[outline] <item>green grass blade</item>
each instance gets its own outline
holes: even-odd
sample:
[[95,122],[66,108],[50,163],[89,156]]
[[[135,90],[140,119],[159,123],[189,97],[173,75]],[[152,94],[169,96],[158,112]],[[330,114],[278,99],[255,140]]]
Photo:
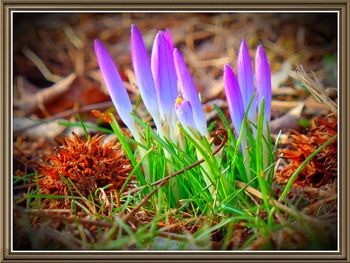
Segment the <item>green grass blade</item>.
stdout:
[[89,141],[89,135],[87,131],[84,123],[81,118],[79,114],[76,114],[77,117],[81,125],[81,127],[82,127],[87,141]]
[[[97,125],[88,123],[84,123],[85,128],[86,128],[101,132],[108,134],[113,134],[113,131],[109,129],[102,127],[101,127]],[[67,127],[78,127],[83,128],[81,122],[73,122],[63,121],[59,121],[58,124]]]
[[[111,114],[112,119],[111,126],[115,134],[119,140],[121,144],[133,166],[134,167],[136,167],[138,163],[134,156],[134,155],[131,149],[128,144],[124,134],[122,132],[114,116],[112,115]],[[146,183],[145,179],[140,168],[139,168],[136,170],[137,178],[141,184],[141,185],[145,185]]]

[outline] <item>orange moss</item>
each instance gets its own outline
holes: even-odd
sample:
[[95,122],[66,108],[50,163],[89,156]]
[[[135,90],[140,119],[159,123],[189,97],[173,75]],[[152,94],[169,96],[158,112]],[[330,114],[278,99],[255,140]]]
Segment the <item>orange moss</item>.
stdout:
[[[85,196],[99,188],[110,184],[111,186],[108,191],[120,189],[128,177],[131,170],[131,165],[119,143],[114,140],[103,142],[106,136],[94,136],[87,141],[83,141],[74,133],[72,138],[67,137],[60,148],[53,153],[44,157],[40,165],[39,171],[44,177],[39,180],[41,193],[47,194],[70,195],[67,184],[63,178],[71,180],[79,191]],[[75,193],[74,187],[70,187]]]

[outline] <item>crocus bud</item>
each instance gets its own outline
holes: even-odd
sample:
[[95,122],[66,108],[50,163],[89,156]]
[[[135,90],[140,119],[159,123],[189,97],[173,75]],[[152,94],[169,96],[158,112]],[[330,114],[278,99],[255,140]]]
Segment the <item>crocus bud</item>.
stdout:
[[111,57],[106,49],[100,41],[96,39],[94,43],[94,47],[100,69],[106,86],[111,97],[113,103],[116,108],[118,115],[119,113],[120,118],[130,130],[133,136],[137,139],[138,137],[138,129],[136,125],[135,121],[131,115],[132,111],[132,106],[128,95],[124,85],[122,81],[118,71]]
[[160,116],[159,111],[158,100],[156,94],[156,90],[151,70],[150,62],[148,57],[147,52],[141,33],[135,25],[132,25],[131,30],[131,53],[136,82],[140,92],[141,96],[146,108],[153,118],[156,124],[157,129],[161,129],[160,124]]
[[270,67],[263,47],[261,45],[257,48],[255,60],[255,66],[256,82],[258,101],[258,108],[260,112],[260,105],[263,97],[264,99],[264,105],[265,103],[264,112],[265,120],[270,121],[271,115],[271,102],[272,98],[271,81],[271,76]]
[[183,98],[182,99],[181,94],[177,99],[176,101],[175,108],[178,119],[187,132],[191,134],[189,127],[190,128],[193,130],[196,130],[195,125],[195,121],[194,121],[192,108],[190,102]]
[[224,86],[230,114],[232,122],[236,132],[236,136],[238,136],[239,135],[242,124],[244,117],[244,108],[241,94],[238,82],[232,69],[227,63],[224,67]]
[[[251,61],[248,48],[245,39],[243,39],[240,46],[237,63],[237,73],[238,81],[243,101],[243,105],[245,110],[246,111],[251,100],[254,94],[254,82],[252,68]],[[255,122],[256,114],[256,104],[254,99],[251,105],[249,110],[248,117],[252,122]]]
[[163,122],[168,124],[170,128],[171,127],[175,127],[176,120],[176,116],[174,107],[177,96],[177,80],[174,63],[173,53],[172,48],[165,36],[164,32],[160,31],[157,35],[154,42],[152,51],[151,66],[157,92],[160,112],[161,118]]
[[175,66],[180,89],[185,100],[186,100],[190,103],[192,107],[193,115],[195,126],[200,133],[205,136],[208,135],[206,119],[202,107],[195,85],[186,65],[184,60],[179,50],[175,48],[174,53]]

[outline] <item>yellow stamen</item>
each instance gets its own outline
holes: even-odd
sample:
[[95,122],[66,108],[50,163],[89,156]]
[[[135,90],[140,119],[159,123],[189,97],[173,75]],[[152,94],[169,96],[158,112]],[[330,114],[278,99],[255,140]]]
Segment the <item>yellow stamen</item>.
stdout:
[[176,100],[176,103],[174,104],[179,105],[183,100],[182,96],[178,96]]

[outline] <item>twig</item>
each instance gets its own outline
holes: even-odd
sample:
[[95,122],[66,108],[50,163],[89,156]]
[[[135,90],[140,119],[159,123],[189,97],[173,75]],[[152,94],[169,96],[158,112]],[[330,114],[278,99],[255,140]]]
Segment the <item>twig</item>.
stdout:
[[166,184],[166,181],[163,181],[158,187],[154,189],[141,200],[128,214],[121,218],[123,222],[128,222],[132,216],[134,216],[135,213],[151,198],[153,194],[155,194],[162,186]]
[[326,95],[317,79],[313,71],[313,79],[307,75],[307,74],[302,66],[303,65],[298,65],[296,70],[297,74],[296,76],[294,75],[293,77],[301,81],[307,89],[315,98],[318,101],[325,104],[328,108],[330,110],[334,113],[337,113],[337,106],[335,102],[333,101]]
[[71,116],[77,113],[88,112],[92,110],[102,109],[107,108],[113,105],[111,101],[107,101],[109,102],[105,102],[94,104],[86,105],[79,108],[78,109],[75,107],[69,110],[64,111],[52,116],[42,120],[41,121],[15,131],[14,134],[16,136],[21,133],[25,131],[47,123],[51,121],[53,121],[66,117]]
[[32,187],[36,185],[36,183],[29,183],[27,184],[20,185],[18,186],[14,186],[13,189],[15,191],[30,188],[28,187]]
[[28,212],[33,212],[50,213],[72,213],[75,211],[72,209],[36,209],[32,208],[30,209],[26,209],[23,211]]
[[31,61],[32,61],[42,74],[47,80],[55,83],[60,81],[64,78],[63,77],[53,74],[50,71],[46,66],[42,60],[33,52],[27,47],[24,47],[22,51],[25,56]]
[[317,102],[313,97],[309,97],[313,99],[310,99],[308,98],[303,101],[283,101],[273,100],[272,103],[272,108],[275,110],[292,109],[299,106],[302,102],[303,103],[305,104],[305,108],[309,108],[313,109],[322,110],[326,109],[327,111],[328,107],[325,104]]

